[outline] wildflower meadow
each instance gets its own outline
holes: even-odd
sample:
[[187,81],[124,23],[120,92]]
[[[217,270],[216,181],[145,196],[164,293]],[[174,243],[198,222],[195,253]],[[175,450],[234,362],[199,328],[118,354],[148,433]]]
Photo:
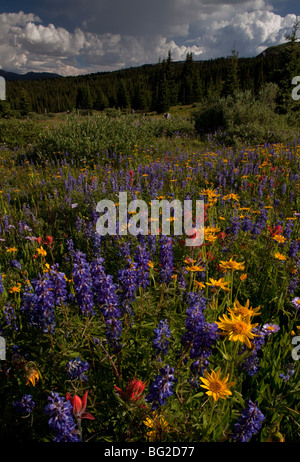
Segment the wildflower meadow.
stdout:
[[[200,142],[193,136],[193,126],[187,119],[153,120],[132,115],[79,117],[71,114],[60,126],[49,120],[50,128],[37,121],[2,121],[1,132],[6,134],[0,149],[0,314],[1,358],[0,365],[1,437],[7,441],[30,442],[148,443],[153,442],[299,442],[300,274],[300,142],[292,141],[225,146]],[[114,201],[117,211],[119,192],[127,192],[129,201],[139,199],[150,205],[153,200],[204,201],[204,239],[201,245],[186,245],[185,234],[177,235],[173,232],[175,217],[170,210],[170,235],[143,233],[134,235],[129,232],[101,235],[97,231],[97,204],[102,200]],[[128,223],[139,211],[128,210]]]

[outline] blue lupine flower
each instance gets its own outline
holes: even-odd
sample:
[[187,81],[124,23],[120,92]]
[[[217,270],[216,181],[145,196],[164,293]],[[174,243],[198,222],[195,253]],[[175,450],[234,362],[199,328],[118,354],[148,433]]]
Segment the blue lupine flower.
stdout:
[[199,328],[202,328],[205,322],[205,317],[203,312],[206,308],[206,300],[201,293],[191,292],[187,294],[187,301],[188,307],[186,311],[187,316],[185,324],[186,326],[186,330],[182,338],[181,342],[183,346],[187,346],[188,344],[192,344]]
[[243,411],[238,421],[234,426],[234,431],[233,440],[243,442],[247,442],[251,439],[253,435],[257,434],[261,428],[263,422],[265,417],[259,409],[258,410],[257,404],[253,403],[249,398],[246,402],[247,407]]
[[160,406],[164,405],[167,398],[173,395],[174,391],[173,389],[174,383],[178,380],[173,376],[174,368],[170,368],[167,364],[164,368],[160,369],[160,375],[155,376],[154,382],[150,385],[149,389],[149,393],[145,397],[146,402],[152,403],[152,410],[156,410]]
[[142,287],[144,290],[149,284],[149,273],[150,269],[148,264],[151,259],[150,257],[150,253],[146,248],[146,244],[141,244],[143,245],[139,245],[135,253],[135,257],[137,277],[137,283],[138,287]]
[[55,326],[55,319],[54,306],[55,302],[53,288],[53,284],[47,273],[45,273],[38,279],[33,279],[31,282],[33,289],[33,293],[29,287],[27,287],[24,292],[22,298],[22,304],[20,310],[24,312],[30,325],[40,328],[45,333],[53,333]]
[[48,423],[55,436],[53,442],[80,442],[80,438],[78,433],[76,429],[76,425],[72,415],[73,409],[71,403],[63,397],[60,397],[58,393],[51,391],[51,393],[48,397],[48,404],[46,405],[44,410],[45,414],[50,416]]
[[233,237],[237,237],[238,234],[241,228],[241,222],[238,217],[235,217],[229,220],[230,224],[231,225],[227,227],[225,231],[226,234],[229,234],[233,236]]
[[206,321],[198,324],[195,328],[195,333],[194,338],[190,352],[190,357],[193,359],[201,357],[201,358],[205,358],[209,357],[212,353],[211,349],[213,345],[216,341],[218,337],[217,330],[218,332],[218,325],[215,323],[210,323]]
[[67,240],[67,249],[68,251],[66,256],[66,260],[69,261],[71,256],[71,258],[72,258],[74,254],[74,243],[72,239],[68,239],[70,240]]
[[86,361],[82,361],[80,357],[75,358],[77,359],[72,359],[66,363],[66,369],[68,376],[70,380],[75,380],[77,377],[80,381],[81,380],[87,381],[88,379],[85,373],[89,368],[90,367],[88,362]]
[[155,337],[153,341],[153,345],[156,350],[157,354],[160,355],[161,353],[165,355],[168,353],[169,344],[169,340],[171,333],[167,320],[166,319],[164,320],[160,320],[158,327],[154,329],[154,335]]
[[102,311],[107,328],[107,339],[115,349],[121,348],[118,342],[122,329],[122,324],[119,318],[121,317],[121,311],[119,307],[119,298],[116,292],[117,288],[113,281],[112,275],[106,275],[103,265],[103,258],[99,257],[91,263],[91,272],[93,283],[93,290],[95,298],[100,306],[101,311]]
[[0,295],[4,293],[4,290],[2,278],[2,274],[0,272]]
[[55,304],[60,305],[67,302],[67,296],[68,298],[67,289],[67,284],[66,277],[64,273],[58,271],[59,265],[55,264],[50,268],[50,272],[47,273],[52,282],[54,295]]
[[32,396],[30,395],[25,394],[19,401],[15,401],[13,402],[13,406],[19,414],[30,414],[33,410],[35,406],[35,402],[33,400]]
[[166,283],[170,282],[173,271],[173,263],[174,259],[173,254],[173,238],[166,236],[161,236],[159,241],[160,247],[160,262],[161,266],[160,273],[160,279],[162,283]]
[[280,373],[279,376],[284,382],[287,382],[295,372],[294,367],[292,364],[288,364],[287,367],[287,372],[286,374]]
[[93,238],[93,247],[94,251],[97,256],[100,256],[101,250],[102,237],[99,233],[95,232],[94,231]]
[[299,280],[298,276],[296,276],[291,278],[290,283],[287,289],[287,291],[289,294],[293,294],[297,289],[299,285]]
[[[266,332],[261,328],[257,327],[253,329],[253,333],[257,336],[252,339],[252,348],[253,348],[251,356],[247,357],[240,366],[242,370],[244,370],[249,376],[253,376],[257,374],[259,370],[260,366],[260,359],[258,355],[259,350],[261,349],[265,342]],[[247,349],[243,346],[241,354]]]
[[20,262],[16,260],[12,260],[11,262],[10,260],[10,266],[13,268],[21,269],[21,264]]
[[86,255],[79,251],[74,252],[74,261],[72,273],[73,273],[73,279],[76,292],[76,297],[81,313],[87,315],[95,315],[94,306],[94,302],[92,288],[92,279],[90,265],[86,260]]
[[293,240],[290,245],[289,251],[288,252],[288,256],[292,258],[294,258],[296,257],[300,247],[300,242],[298,241]]
[[120,288],[122,293],[121,297],[124,307],[126,311],[130,311],[129,306],[131,302],[135,300],[135,295],[137,288],[137,264],[132,261],[130,257],[127,258],[127,263],[125,268],[118,271],[118,277]]
[[14,330],[18,330],[18,327],[16,323],[16,318],[17,320],[16,314],[12,305],[11,306],[11,302],[8,302],[4,310],[4,315],[7,326],[12,326],[12,322],[14,321],[14,327],[13,325]]

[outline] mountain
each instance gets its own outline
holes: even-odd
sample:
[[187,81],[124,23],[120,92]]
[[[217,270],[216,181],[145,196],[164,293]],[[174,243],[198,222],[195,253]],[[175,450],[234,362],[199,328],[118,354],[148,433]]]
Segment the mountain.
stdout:
[[[290,44],[288,43],[283,43],[281,44],[269,47],[257,56],[259,57],[257,58],[279,58],[282,54],[284,52],[289,48]],[[300,43],[296,42],[295,44],[297,56],[300,57]]]
[[55,73],[51,73],[43,72],[39,73],[35,72],[29,72],[25,74],[20,74],[3,70],[4,69],[0,69],[0,76],[4,77],[6,81],[30,80],[38,80],[61,77],[60,76],[60,75]]

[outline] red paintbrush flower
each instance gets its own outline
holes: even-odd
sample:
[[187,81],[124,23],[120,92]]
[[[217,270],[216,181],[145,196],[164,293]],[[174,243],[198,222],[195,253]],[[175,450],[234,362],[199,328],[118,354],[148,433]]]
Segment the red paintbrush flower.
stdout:
[[273,236],[282,234],[283,230],[283,228],[279,225],[275,226],[274,226],[272,230],[268,225],[268,227],[271,237],[273,237]]
[[133,379],[127,383],[126,390],[124,391],[119,388],[120,387],[114,386],[114,387],[121,396],[125,401],[131,401],[135,402],[140,400],[142,396],[142,394],[147,384],[145,384],[141,381],[135,378]]
[[53,242],[53,237],[49,236],[46,236],[46,238],[44,242],[45,245],[47,245],[51,246]]
[[94,420],[95,418],[89,413],[85,412],[86,407],[87,403],[87,398],[88,392],[87,390],[82,399],[77,395],[75,395],[73,399],[69,393],[66,394],[66,398],[71,404],[73,408],[73,413],[76,418],[80,418],[81,419],[85,418],[87,419]]

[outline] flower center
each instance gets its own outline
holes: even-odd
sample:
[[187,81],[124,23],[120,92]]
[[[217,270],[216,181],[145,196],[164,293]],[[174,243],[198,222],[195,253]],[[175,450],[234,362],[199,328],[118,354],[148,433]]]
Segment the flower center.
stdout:
[[237,334],[246,334],[248,331],[248,325],[245,323],[241,321],[237,321],[234,325],[234,332]]
[[215,393],[219,393],[222,389],[222,383],[218,381],[213,381],[215,382],[211,382],[210,387],[211,391]]

